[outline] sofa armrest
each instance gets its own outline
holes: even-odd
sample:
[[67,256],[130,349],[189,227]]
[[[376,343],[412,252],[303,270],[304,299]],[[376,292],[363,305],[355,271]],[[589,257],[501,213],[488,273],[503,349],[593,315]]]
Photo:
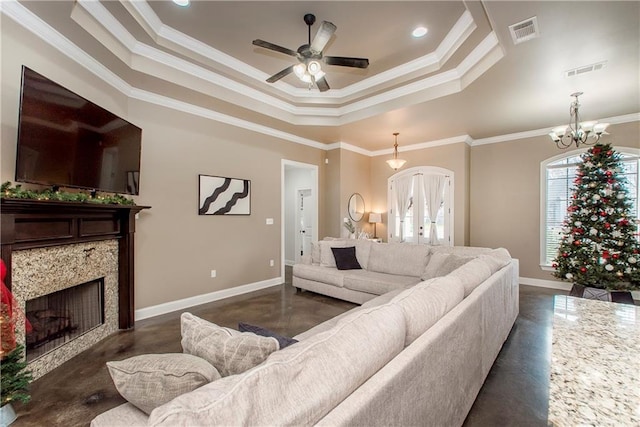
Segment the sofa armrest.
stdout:
[[301,264],[310,265],[312,264],[312,260],[311,255],[303,255],[300,260],[299,263]]

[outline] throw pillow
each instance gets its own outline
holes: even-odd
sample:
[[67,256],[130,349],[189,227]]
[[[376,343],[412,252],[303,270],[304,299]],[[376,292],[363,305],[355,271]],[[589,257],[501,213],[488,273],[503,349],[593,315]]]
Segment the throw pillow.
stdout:
[[261,336],[268,337],[272,337],[276,339],[279,344],[279,348],[282,349],[288,346],[298,342],[298,340],[284,336],[278,334],[272,331],[262,327],[241,322],[238,325],[238,330],[241,332],[250,332]]
[[258,336],[252,333],[243,333],[229,328],[225,328],[188,313],[182,313],[181,320],[182,347],[185,353],[201,357],[213,365],[220,373],[222,377],[241,373],[263,362],[270,354],[279,349],[279,343],[275,338]]
[[431,257],[421,277],[424,281],[436,277],[442,277],[475,258],[476,257],[464,257],[453,254],[439,253],[434,253]]
[[216,368],[206,361],[198,357],[187,354],[153,354],[136,356],[120,361],[107,362],[107,367],[116,388],[123,398],[147,414],[150,414],[152,410],[172,400],[178,396],[196,389],[221,377]]
[[350,247],[339,248],[333,247],[331,249],[335,259],[336,266],[338,270],[343,270],[362,269],[356,257],[356,249],[354,245]]

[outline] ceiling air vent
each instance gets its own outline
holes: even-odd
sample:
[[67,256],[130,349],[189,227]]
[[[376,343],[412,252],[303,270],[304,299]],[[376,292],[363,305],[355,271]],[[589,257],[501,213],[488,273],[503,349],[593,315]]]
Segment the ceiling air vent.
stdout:
[[528,19],[512,25],[509,28],[514,44],[518,44],[538,37],[539,35],[537,20],[537,17],[533,17]]
[[565,77],[571,77],[576,76],[595,71],[600,70],[605,67],[607,61],[601,61],[601,62],[593,64],[582,66],[569,70],[565,71]]

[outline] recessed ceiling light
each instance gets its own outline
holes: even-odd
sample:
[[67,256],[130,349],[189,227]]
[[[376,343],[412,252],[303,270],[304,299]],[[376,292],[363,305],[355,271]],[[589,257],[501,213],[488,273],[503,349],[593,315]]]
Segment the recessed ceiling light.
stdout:
[[427,34],[428,31],[427,28],[423,27],[416,27],[412,32],[412,36],[416,38],[422,37]]
[[185,7],[189,5],[190,1],[188,0],[173,0],[174,3],[180,6]]

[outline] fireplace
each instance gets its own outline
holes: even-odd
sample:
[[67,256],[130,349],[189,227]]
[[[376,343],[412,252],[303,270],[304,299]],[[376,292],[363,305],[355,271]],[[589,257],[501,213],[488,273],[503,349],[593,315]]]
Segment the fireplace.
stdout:
[[104,278],[100,278],[85,283],[26,301],[26,316],[31,326],[31,331],[25,335],[26,352],[26,359],[28,363],[103,324],[105,319],[104,308]]
[[[16,326],[17,341],[29,347],[28,366],[35,380],[120,329],[128,329],[134,327],[134,239],[136,215],[147,206],[109,205],[42,200],[9,199],[2,197],[0,201],[1,226],[0,231],[1,255],[7,266],[8,274],[4,281],[11,291],[20,310],[32,318],[33,323],[50,331],[27,337],[23,318]],[[99,316],[82,321],[86,314],[79,314],[64,305],[50,308],[52,296],[84,283],[93,283],[87,292],[93,300],[85,311]],[[71,296],[72,300],[85,297]]]
[[[12,255],[13,267],[12,277],[13,285],[12,292],[17,304],[31,322],[34,332],[27,335],[23,326],[19,324],[16,330],[23,332],[16,339],[26,345],[28,367],[33,371],[34,378],[38,378],[118,330],[118,271],[118,241],[113,239],[100,241],[14,251]],[[94,319],[81,319],[86,315]]]

